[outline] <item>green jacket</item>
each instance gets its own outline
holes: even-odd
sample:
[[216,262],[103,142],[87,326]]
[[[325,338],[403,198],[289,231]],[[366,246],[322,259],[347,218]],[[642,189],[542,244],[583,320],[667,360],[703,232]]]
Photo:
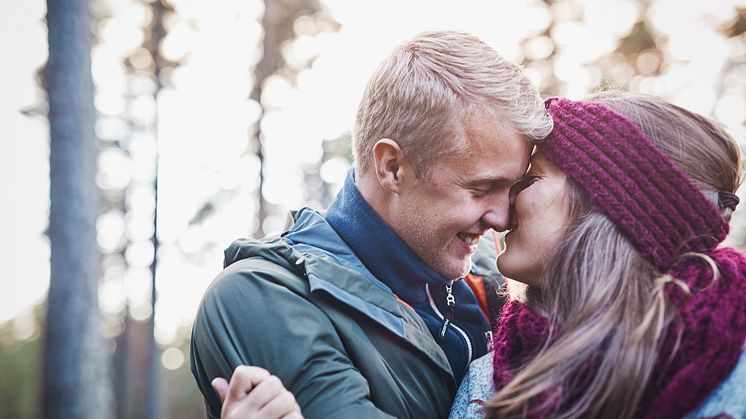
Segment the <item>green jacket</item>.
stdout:
[[[290,245],[280,238],[259,241],[239,241],[226,250],[226,267],[206,292],[195,319],[191,344],[191,369],[205,398],[208,418],[220,417],[220,402],[209,383],[217,376],[229,378],[237,365],[248,364],[265,368],[278,377],[295,396],[306,418],[446,418],[455,394],[455,383],[448,361],[417,314],[354,267],[323,249],[305,245]],[[333,246],[346,247],[341,239],[332,237]]]

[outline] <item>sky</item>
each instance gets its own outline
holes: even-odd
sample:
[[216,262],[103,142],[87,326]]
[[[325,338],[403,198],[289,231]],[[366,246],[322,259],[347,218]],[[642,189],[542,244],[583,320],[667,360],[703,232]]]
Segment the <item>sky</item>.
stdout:
[[[151,181],[156,153],[153,138],[159,138],[159,235],[161,242],[158,276],[157,339],[165,346],[173,343],[179,329],[188,328],[202,293],[222,267],[222,250],[233,240],[253,232],[258,161],[245,153],[249,126],[258,119],[258,105],[247,98],[253,82],[251,74],[261,36],[262,1],[247,0],[172,0],[179,17],[168,22],[170,33],[162,46],[165,56],[185,63],[170,74],[172,85],[161,93],[157,104],[146,95],[154,86],[146,80],[128,80],[120,61],[142,42],[141,26],[150,18],[145,7],[135,0],[94,0],[94,4],[111,15],[101,25],[101,42],[92,52],[101,145],[99,185],[117,191],[129,186],[130,215],[108,211],[98,220],[99,244],[104,252],[114,252],[130,239],[126,262],[133,268],[124,271],[122,259],[107,257],[99,295],[102,312],[113,316],[129,303],[134,318],[148,318],[151,216],[153,211]],[[625,0],[557,1],[551,11],[543,2],[445,1],[366,1],[327,0],[322,3],[341,25],[338,32],[302,35],[285,49],[286,59],[300,67],[314,57],[313,65],[299,73],[296,83],[274,76],[264,85],[265,106],[270,110],[262,122],[267,156],[265,197],[283,212],[304,205],[301,168],[320,159],[322,142],[348,133],[368,75],[394,46],[421,31],[435,29],[461,29],[481,37],[509,59],[542,58],[552,52],[552,40],[542,35],[554,15],[560,20],[550,35],[558,49],[553,71],[566,85],[564,95],[581,98],[601,77],[592,63],[613,51],[619,38],[627,34],[642,12],[638,2]],[[31,306],[43,300],[49,281],[49,242],[44,236],[48,215],[48,127],[43,116],[24,116],[20,111],[39,103],[40,92],[34,81],[35,71],[46,59],[45,1],[3,1],[0,17],[0,93],[0,187],[9,197],[0,209],[0,323],[12,320],[18,338],[31,338],[40,331],[27,325]],[[690,109],[717,117],[740,141],[746,137],[746,82],[741,78],[724,85],[720,74],[729,56],[746,56],[746,40],[726,40],[718,31],[746,1],[732,0],[693,1],[654,0],[646,17],[665,40],[668,66],[663,75],[637,78],[636,89],[664,97]],[[133,117],[150,124],[156,108],[159,116],[158,131],[126,132],[121,116],[127,108]],[[322,168],[322,177],[339,186],[350,163],[336,159]],[[211,200],[221,203],[216,213],[202,224],[189,224],[200,207]],[[129,157],[108,146],[106,140],[129,135]],[[619,64],[618,73],[644,70],[656,56],[639,58],[635,68]],[[525,69],[538,87],[546,80],[546,69],[539,66]],[[280,231],[285,217],[270,217],[265,224],[266,231]],[[308,22],[299,21],[295,29],[302,34]],[[124,95],[135,92],[138,97],[127,100]]]
[[6,193],[5,203],[0,208],[0,231],[3,235],[0,245],[0,322],[8,320],[12,316],[28,309],[29,305],[43,297],[49,282],[49,244],[43,233],[47,224],[49,195],[48,140],[48,127],[43,117],[29,118],[18,111],[34,106],[37,98],[37,89],[34,84],[35,71],[46,59],[46,32],[42,21],[45,11],[45,3],[40,1],[14,2],[3,0],[2,11],[0,15],[0,51],[3,63],[0,67],[0,147],[0,189]]

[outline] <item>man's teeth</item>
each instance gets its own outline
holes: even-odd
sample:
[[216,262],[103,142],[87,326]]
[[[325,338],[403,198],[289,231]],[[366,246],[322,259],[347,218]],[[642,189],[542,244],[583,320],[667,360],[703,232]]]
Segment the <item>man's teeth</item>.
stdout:
[[478,244],[480,237],[479,235],[465,234],[461,233],[459,236],[463,241],[470,245],[474,245]]

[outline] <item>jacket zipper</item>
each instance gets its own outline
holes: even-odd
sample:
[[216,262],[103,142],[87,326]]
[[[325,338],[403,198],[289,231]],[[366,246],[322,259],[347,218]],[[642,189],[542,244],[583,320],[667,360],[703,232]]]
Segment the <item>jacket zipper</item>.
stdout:
[[[460,334],[467,344],[468,352],[468,357],[466,365],[471,364],[473,354],[472,351],[472,344],[467,334],[459,327],[455,324],[451,322],[451,319],[445,317],[438,308],[435,303],[429,288],[429,284],[425,284],[426,292],[431,307],[435,313],[443,323],[439,332],[445,334],[449,326],[451,326]],[[450,300],[455,306],[455,297],[453,297],[452,291],[453,281],[451,281],[446,285],[447,297],[447,304]]]

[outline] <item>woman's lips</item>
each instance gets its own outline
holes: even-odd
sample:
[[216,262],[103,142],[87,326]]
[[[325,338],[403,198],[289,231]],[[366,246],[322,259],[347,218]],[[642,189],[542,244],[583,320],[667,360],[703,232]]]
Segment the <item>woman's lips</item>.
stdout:
[[508,238],[516,231],[517,231],[517,225],[513,225],[512,227],[511,225],[504,236],[504,239],[507,243]]

